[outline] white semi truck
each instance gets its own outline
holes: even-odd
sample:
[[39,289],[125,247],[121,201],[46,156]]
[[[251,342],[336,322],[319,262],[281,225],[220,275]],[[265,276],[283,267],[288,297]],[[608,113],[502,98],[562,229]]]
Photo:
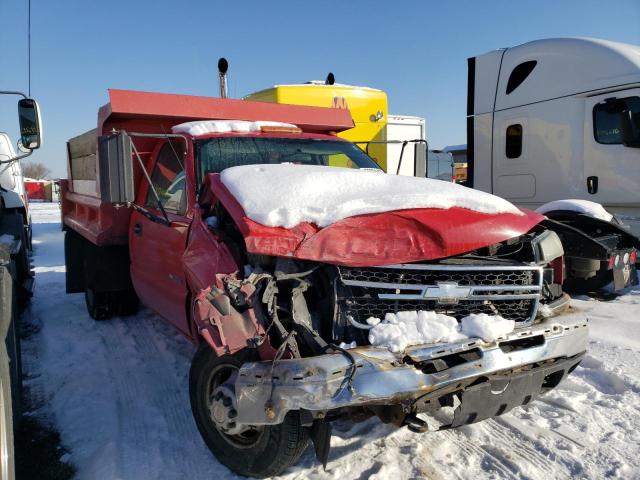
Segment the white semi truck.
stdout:
[[496,194],[530,208],[536,208],[545,203],[562,198],[584,199],[602,204],[608,210],[625,218],[640,216],[640,46],[586,38],[541,39],[510,48],[497,50],[469,59],[467,154],[468,158],[468,175],[475,188]]
[[19,92],[10,92],[0,91],[0,95],[19,95],[23,97],[18,103],[18,110],[21,137],[20,144],[25,153],[16,156],[7,134],[0,134],[0,182],[0,479],[12,480],[14,476],[13,440],[14,426],[19,418],[22,382],[18,320],[16,313],[18,301],[29,297],[33,282],[28,255],[29,233],[27,227],[27,214],[24,201],[20,194],[22,187],[20,170],[16,163],[41,146],[42,134],[38,104],[34,100]]
[[[511,48],[501,49],[468,59],[467,138],[467,185],[501,196],[523,207],[534,209],[561,199],[575,199],[543,210],[552,221],[560,221],[568,227],[563,244],[580,246],[567,252],[567,266],[571,277],[579,279],[580,290],[600,287],[616,276],[615,267],[637,260],[638,240],[616,223],[592,217],[597,207],[584,201],[599,203],[629,224],[633,233],[640,234],[640,143],[640,46],[587,38],[560,38],[537,40]],[[577,242],[581,233],[591,238],[591,242]]]

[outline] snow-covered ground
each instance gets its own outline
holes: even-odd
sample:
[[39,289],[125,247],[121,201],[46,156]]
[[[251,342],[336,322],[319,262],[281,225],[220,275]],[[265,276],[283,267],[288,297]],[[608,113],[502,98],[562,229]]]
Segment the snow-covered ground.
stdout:
[[[81,479],[129,479],[236,478],[211,456],[199,435],[190,412],[187,376],[194,347],[166,324],[147,310],[134,317],[95,322],[87,315],[82,294],[65,295],[63,240],[56,204],[32,204],[37,288],[27,319],[42,328],[23,345],[28,385],[44,405],[39,412],[55,424]],[[339,423],[334,428],[331,456],[325,473],[309,448],[298,465],[285,472],[283,479],[390,479],[489,479],[640,478],[640,287],[612,301],[606,303],[585,298],[574,301],[575,315],[586,315],[591,323],[591,339],[588,354],[580,367],[554,391],[526,408],[519,408],[499,418],[452,431],[421,434],[396,429],[372,420],[359,424]]]

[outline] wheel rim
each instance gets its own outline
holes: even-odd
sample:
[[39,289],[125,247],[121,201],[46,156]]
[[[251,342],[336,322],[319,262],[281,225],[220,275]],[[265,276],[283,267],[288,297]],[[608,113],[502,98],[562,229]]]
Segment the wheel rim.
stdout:
[[220,364],[215,367],[208,376],[205,393],[206,393],[206,400],[208,420],[221,437],[235,448],[252,448],[261,438],[265,431],[265,427],[252,427],[248,430],[242,433],[235,435],[230,435],[221,430],[211,418],[213,405],[213,393],[217,387],[227,381],[232,374],[238,370],[238,366],[231,364]]

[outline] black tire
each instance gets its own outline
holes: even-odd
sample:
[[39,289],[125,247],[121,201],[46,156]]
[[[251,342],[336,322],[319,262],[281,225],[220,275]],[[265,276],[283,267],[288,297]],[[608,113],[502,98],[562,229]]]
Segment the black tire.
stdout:
[[133,290],[129,290],[110,292],[97,292],[90,288],[85,288],[85,301],[88,313],[95,320],[101,321],[109,319],[115,315],[122,316],[127,316],[134,315],[138,312],[139,301],[137,296]]
[[137,295],[133,289],[127,290],[116,292],[116,302],[114,308],[118,315],[125,316],[130,316],[134,315],[138,312],[139,306],[139,299]]
[[88,287],[85,291],[85,301],[88,313],[95,320],[101,321],[109,319],[113,314],[112,310],[110,307],[109,297],[108,292],[96,292]]
[[251,477],[262,478],[276,475],[295,463],[306,448],[309,438],[308,428],[301,427],[298,412],[289,412],[282,424],[260,427],[258,430],[235,436],[226,435],[217,429],[210,416],[209,405],[211,394],[217,382],[224,381],[233,370],[238,368],[246,361],[254,358],[246,352],[218,357],[206,342],[202,342],[192,361],[190,372],[189,385],[192,410],[197,426],[207,446],[219,461],[238,474]]
[[31,292],[23,288],[28,278],[32,276],[29,255],[29,242],[26,229],[24,223],[24,218],[22,214],[18,212],[5,214],[2,220],[2,227],[3,231],[15,236],[20,240],[21,244],[19,252],[15,256],[14,264],[15,266],[14,279],[18,286],[17,293],[17,299],[22,307],[31,299]]
[[594,276],[587,279],[576,277],[570,277],[565,280],[563,284],[563,290],[571,294],[585,294],[598,291],[613,282],[613,271],[600,268]]

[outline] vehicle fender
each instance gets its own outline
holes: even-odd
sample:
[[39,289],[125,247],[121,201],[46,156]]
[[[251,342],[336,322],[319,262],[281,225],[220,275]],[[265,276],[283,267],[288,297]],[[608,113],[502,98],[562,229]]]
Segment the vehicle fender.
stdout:
[[[193,319],[199,334],[211,347],[218,356],[236,353],[248,347],[257,348],[261,358],[273,358],[275,352],[265,337],[266,334],[252,307],[240,312],[234,307],[229,296],[224,290],[214,285],[199,292],[193,302]],[[248,281],[239,288],[239,293],[247,298],[251,296],[255,289]],[[223,276],[218,277],[218,283],[221,284]]]
[[24,209],[25,205],[22,199],[19,194],[13,191],[7,190],[0,190],[0,197],[5,208],[20,208]]

